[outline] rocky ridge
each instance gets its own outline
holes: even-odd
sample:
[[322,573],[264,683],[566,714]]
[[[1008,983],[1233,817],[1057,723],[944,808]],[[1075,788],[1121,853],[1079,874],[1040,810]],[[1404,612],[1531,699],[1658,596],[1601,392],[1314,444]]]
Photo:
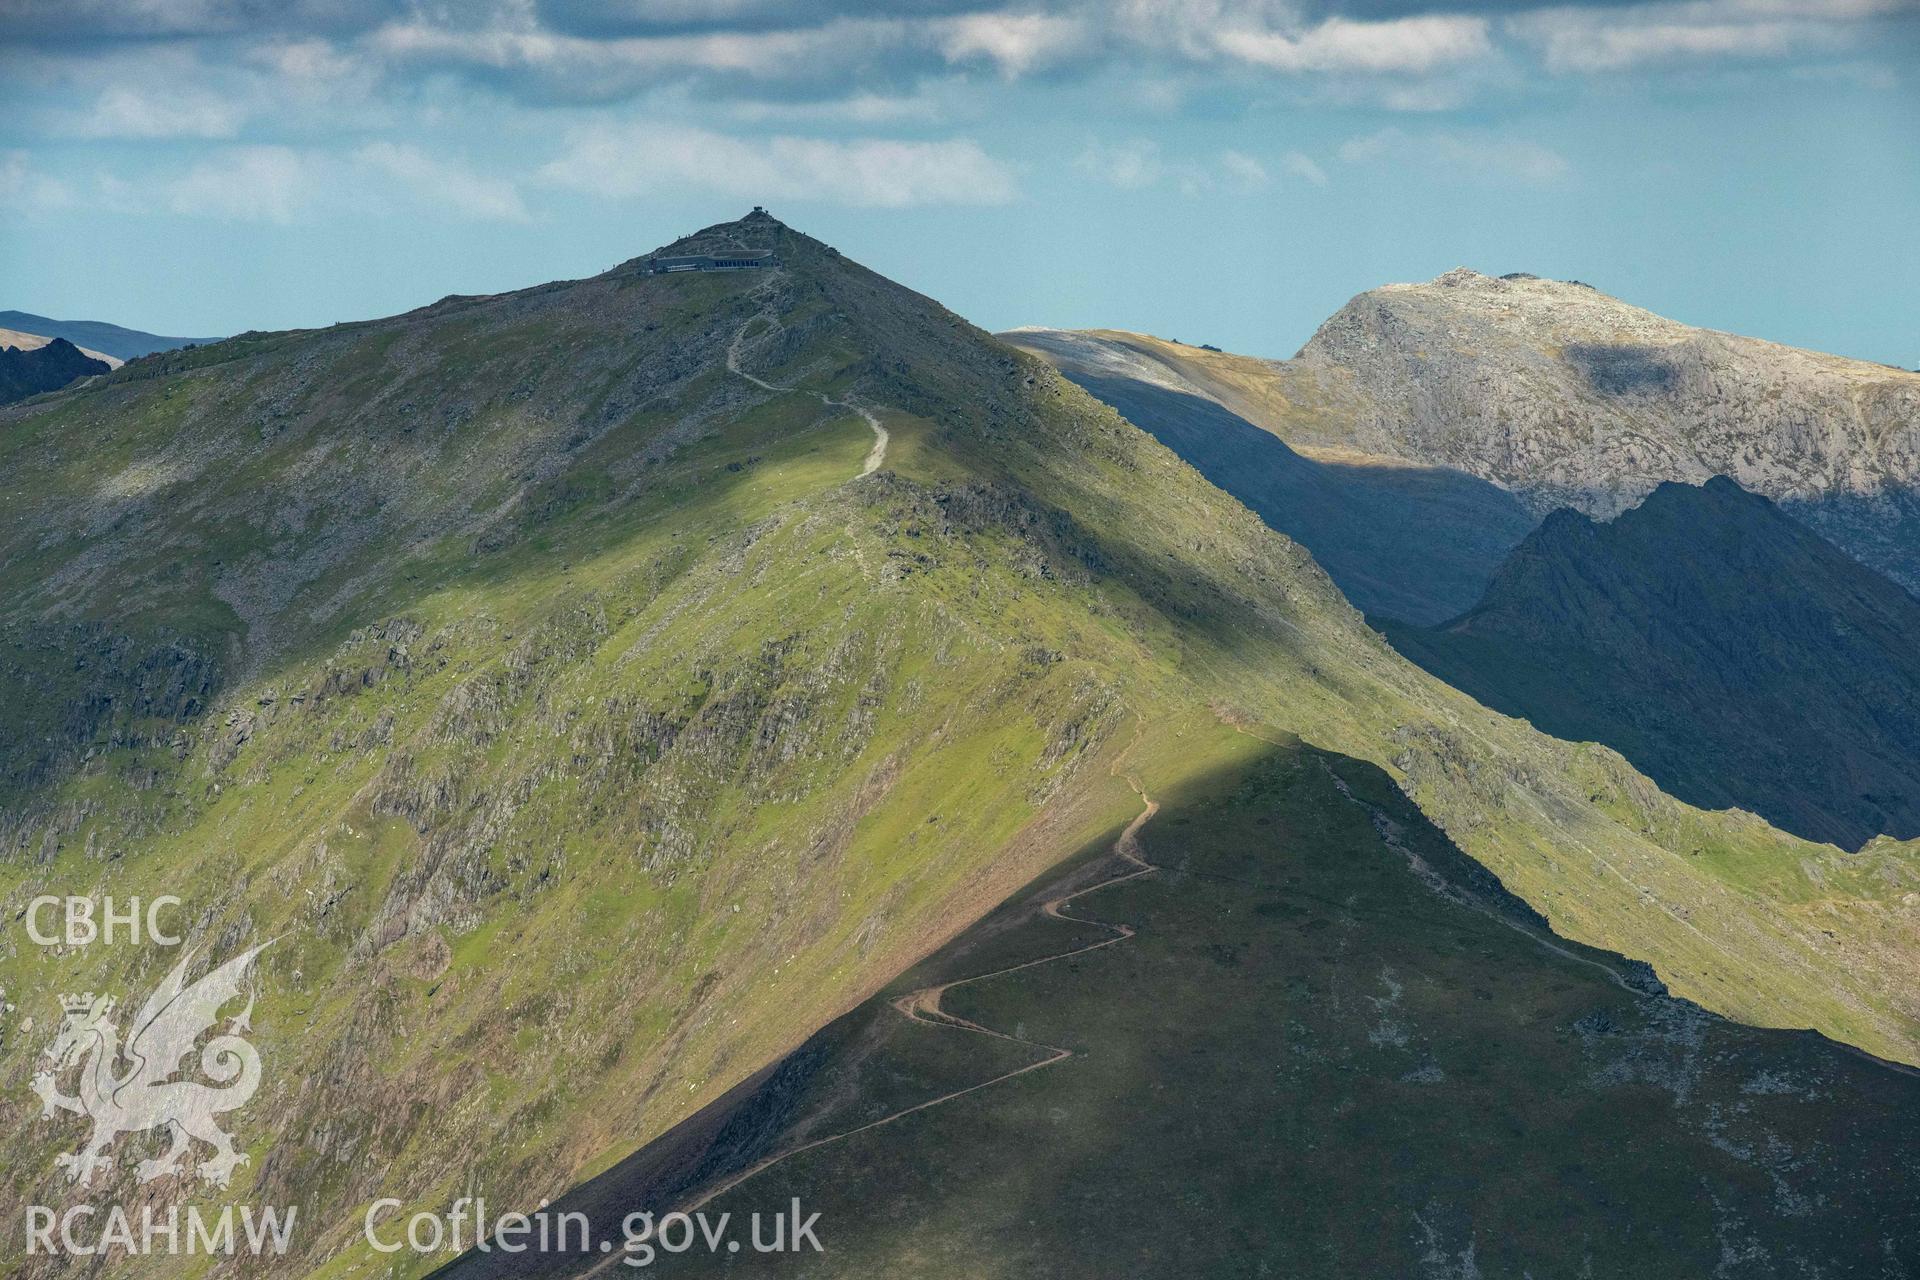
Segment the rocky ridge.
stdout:
[[1555,512],[1515,550],[1473,610],[1434,628],[1387,627],[1400,651],[1490,706],[1518,715],[1561,738],[1607,742],[1677,796],[1709,808],[1740,806],[1807,837],[1857,847],[1880,835],[1920,836],[1920,601],[1889,579],[1852,559],[1764,499],[1721,477],[1698,487],[1664,481],[1642,504],[1603,524],[1568,508]]
[[24,348],[0,345],[0,406],[66,386],[80,378],[109,372],[111,367],[106,361],[92,358],[64,339],[54,339],[42,345]]

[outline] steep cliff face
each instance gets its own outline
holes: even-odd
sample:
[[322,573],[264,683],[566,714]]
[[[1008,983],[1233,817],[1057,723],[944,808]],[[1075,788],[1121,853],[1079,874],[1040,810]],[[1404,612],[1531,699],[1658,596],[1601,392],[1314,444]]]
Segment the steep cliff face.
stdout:
[[1744,807],[1803,835],[1855,847],[1877,835],[1920,836],[1920,603],[1898,585],[1850,558],[1764,499],[1718,477],[1701,488],[1665,482],[1639,506],[1604,524],[1564,508],[1550,516],[1513,554],[1475,608],[1441,627],[1388,629],[1401,651],[1490,706],[1525,717],[1555,736],[1607,742],[1677,796],[1706,807]]

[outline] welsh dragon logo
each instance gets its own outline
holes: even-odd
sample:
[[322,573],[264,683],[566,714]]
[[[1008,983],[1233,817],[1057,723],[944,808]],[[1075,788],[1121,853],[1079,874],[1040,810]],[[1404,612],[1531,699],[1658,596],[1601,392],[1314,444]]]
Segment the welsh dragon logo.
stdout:
[[[111,996],[63,996],[64,1021],[31,1084],[49,1119],[62,1111],[88,1116],[95,1128],[80,1152],[59,1155],[55,1162],[75,1185],[87,1186],[96,1171],[113,1167],[106,1153],[119,1134],[166,1128],[173,1144],[161,1158],[140,1161],[136,1174],[142,1183],[182,1171],[182,1161],[194,1139],[214,1148],[213,1156],[199,1163],[195,1171],[204,1182],[226,1188],[235,1167],[249,1163],[214,1118],[243,1106],[255,1093],[262,1077],[259,1055],[241,1033],[249,1032],[253,995],[223,1033],[208,1041],[199,1054],[200,1070],[222,1088],[174,1077],[203,1034],[214,1026],[221,1008],[241,994],[241,981],[266,943],[249,950],[187,987],[183,979],[195,955],[188,954],[142,1005],[123,1048]],[[76,1097],[59,1092],[59,1078],[76,1065],[81,1069]]]

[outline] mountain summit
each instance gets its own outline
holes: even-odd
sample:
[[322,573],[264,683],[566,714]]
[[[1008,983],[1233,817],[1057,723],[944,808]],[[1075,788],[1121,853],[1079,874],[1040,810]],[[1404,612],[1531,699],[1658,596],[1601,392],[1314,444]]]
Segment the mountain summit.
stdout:
[[1920,479],[1920,374],[1683,325],[1580,284],[1521,275],[1495,278],[1460,268],[1423,285],[1391,285],[1361,294],[1324,323],[1290,364],[1294,374],[1341,398],[1351,418],[1342,431],[1359,447],[1456,465],[1509,487],[1541,513],[1565,504],[1605,518],[1635,503],[1663,479],[1699,484],[1716,473],[1788,506],[1823,531],[1847,529],[1856,553],[1912,582],[1920,571],[1907,499]]

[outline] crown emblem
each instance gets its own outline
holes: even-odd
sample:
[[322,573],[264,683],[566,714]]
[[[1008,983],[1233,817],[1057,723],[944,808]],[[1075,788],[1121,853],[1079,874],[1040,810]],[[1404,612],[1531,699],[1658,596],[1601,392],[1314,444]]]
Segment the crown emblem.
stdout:
[[[68,1014],[84,1014],[93,1010],[97,999],[95,993],[88,992],[80,995],[63,995],[60,1000],[63,1011]],[[101,1013],[110,1011],[114,1002],[110,997],[99,997]]]

